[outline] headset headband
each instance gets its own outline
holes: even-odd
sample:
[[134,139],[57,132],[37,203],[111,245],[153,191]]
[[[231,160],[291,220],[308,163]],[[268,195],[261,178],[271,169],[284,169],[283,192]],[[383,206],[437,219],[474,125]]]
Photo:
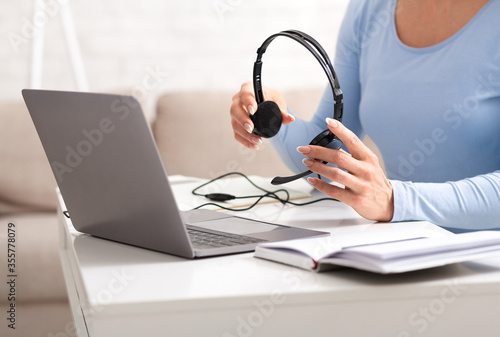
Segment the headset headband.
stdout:
[[335,103],[334,113],[333,117],[340,121],[342,117],[342,102],[343,96],[337,76],[326,52],[317,41],[310,36],[302,32],[295,30],[287,30],[272,35],[266,39],[257,51],[257,58],[254,64],[253,75],[253,80],[255,96],[257,104],[263,103],[264,101],[261,76],[262,66],[262,57],[270,43],[279,36],[284,36],[293,39],[302,45],[313,54],[322,67],[327,77],[332,90],[333,96]]

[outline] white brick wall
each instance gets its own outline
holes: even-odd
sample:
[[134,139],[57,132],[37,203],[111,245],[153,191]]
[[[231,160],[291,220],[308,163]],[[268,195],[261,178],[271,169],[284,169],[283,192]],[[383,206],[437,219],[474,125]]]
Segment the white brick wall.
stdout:
[[[138,93],[143,93],[143,82],[152,68],[162,73],[161,82],[154,86],[150,83],[146,98],[151,102],[161,92],[179,90],[202,89],[228,89],[236,92],[242,82],[250,80],[256,50],[267,36],[284,29],[300,29],[315,37],[333,57],[337,33],[348,0],[103,0],[58,0],[70,2],[88,79],[90,91],[107,91],[135,87]],[[33,0],[1,0],[0,8],[0,100],[20,99],[20,90],[28,85],[31,43],[33,39],[26,35],[26,27],[32,22]],[[326,85],[326,79],[320,67],[306,50],[293,41],[282,38],[272,43],[264,57],[263,84],[280,89],[308,86],[315,87]],[[46,14],[45,19],[46,24],[43,80],[42,87],[49,89],[76,90],[71,65],[55,0],[48,0],[56,14]],[[13,37],[21,37],[22,43],[16,46],[12,41]]]

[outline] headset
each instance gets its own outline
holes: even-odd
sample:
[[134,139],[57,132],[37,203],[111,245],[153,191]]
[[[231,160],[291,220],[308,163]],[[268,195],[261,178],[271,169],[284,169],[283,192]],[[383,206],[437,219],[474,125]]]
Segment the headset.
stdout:
[[[257,58],[254,64],[253,73],[253,82],[256,101],[258,105],[257,111],[250,117],[254,125],[253,133],[265,138],[271,138],[277,134],[282,124],[282,114],[277,104],[272,101],[265,101],[262,88],[262,57],[270,43],[277,37],[282,36],[290,38],[299,43],[312,53],[322,67],[327,77],[333,93],[334,105],[333,118],[341,122],[343,111],[343,96],[338,79],[331,62],[326,52],[317,41],[310,36],[298,30],[286,30],[272,35],[266,39],[257,51]],[[339,149],[342,145],[341,141],[328,129],[322,132],[312,139],[309,145],[316,145],[335,149]],[[296,175],[287,177],[276,177],[270,182],[274,185],[284,184],[306,176],[313,172],[309,170]]]

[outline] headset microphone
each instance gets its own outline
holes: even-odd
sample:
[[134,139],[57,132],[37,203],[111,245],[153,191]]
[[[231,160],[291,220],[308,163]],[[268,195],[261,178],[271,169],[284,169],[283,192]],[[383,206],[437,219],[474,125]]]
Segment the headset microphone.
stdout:
[[272,185],[279,185],[291,182],[298,179],[302,178],[308,175],[313,173],[313,172],[309,170],[293,176],[283,177],[275,177],[271,182]]
[[[254,115],[249,115],[254,125],[253,133],[266,138],[271,138],[277,134],[282,124],[282,115],[277,103],[270,101],[264,101],[261,78],[262,64],[262,57],[270,43],[278,36],[282,36],[290,38],[299,43],[309,50],[318,61],[322,67],[327,77],[332,90],[334,101],[334,107],[333,118],[341,122],[343,111],[343,94],[337,77],[332,64],[326,52],[317,41],[310,36],[302,32],[295,30],[288,30],[269,36],[257,51],[257,58],[254,64],[253,77],[254,90],[258,108]],[[336,149],[340,148],[342,144],[338,138],[328,129],[322,132],[313,139],[309,144]],[[296,175],[287,177],[276,177],[270,182],[274,185],[284,184],[306,176],[313,172],[309,170]]]
[[[328,130],[325,130],[314,138],[309,145],[314,145],[326,147],[338,150],[342,144],[335,135]],[[293,176],[283,177],[275,177],[271,182],[272,185],[279,185],[287,183],[304,177],[308,175],[313,173],[312,171],[308,170]],[[323,161],[324,165],[328,162]]]

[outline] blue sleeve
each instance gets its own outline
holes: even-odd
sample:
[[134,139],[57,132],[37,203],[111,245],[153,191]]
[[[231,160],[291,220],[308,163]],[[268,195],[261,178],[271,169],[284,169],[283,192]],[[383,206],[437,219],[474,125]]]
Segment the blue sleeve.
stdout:
[[[479,172],[473,174],[463,173],[470,171],[462,169],[458,178],[448,178],[450,172],[444,169],[442,174],[433,175],[436,167],[446,167],[446,161],[430,160],[425,161],[428,167],[420,169],[421,176],[413,176],[413,181],[427,181],[421,182],[401,181],[406,178],[393,175],[391,182],[394,193],[394,215],[392,221],[426,220],[440,226],[458,230],[485,229],[500,228],[500,172],[498,164],[498,145],[484,142],[480,136],[475,141],[477,151],[481,151],[481,147],[487,147],[489,152],[473,172]],[[403,135],[414,120],[407,117],[387,119],[398,114],[398,110],[393,100],[385,100],[381,93],[388,92],[376,87],[370,80],[366,70],[374,71],[378,65],[387,63],[367,63],[367,58],[373,59],[366,47],[375,46],[380,49],[383,32],[375,36],[363,35],[375,10],[388,7],[384,1],[351,0],[341,27],[335,54],[335,67],[344,96],[344,109],[343,124],[363,140],[366,130],[371,136],[378,135],[379,148],[385,150],[386,168],[388,161],[395,172],[399,164],[398,148],[407,148],[393,139],[406,140],[414,148],[416,139],[421,139],[419,135]],[[331,89],[327,87],[317,110],[311,121],[298,120],[283,128],[272,142],[283,160],[294,172],[306,170],[301,161],[304,157],[295,150],[297,146],[306,145],[319,133],[326,128],[325,117],[332,117],[333,105]],[[481,101],[486,109],[481,120],[490,131],[498,125],[492,116],[497,116],[498,106],[492,108],[499,96],[496,87],[500,82],[492,71],[488,70],[488,81],[475,84],[483,94],[486,87],[491,98]],[[389,135],[383,125],[391,120],[395,128],[399,126],[395,121],[410,121],[406,127],[398,130],[401,135],[398,139],[393,132]],[[433,130],[439,127],[449,130],[448,135],[451,139],[454,129],[449,127],[447,120],[439,121],[434,125],[420,125],[425,130]],[[444,159],[461,155],[461,148],[453,146],[443,147]],[[450,111],[447,103],[441,104],[436,100],[431,100],[434,111]],[[371,83],[368,91],[363,92],[362,110],[363,126],[360,121],[361,79],[364,88]],[[391,89],[398,88],[399,82],[389,81],[386,73],[384,73],[385,84]],[[406,99],[399,99],[400,107],[406,107],[410,104]],[[407,76],[401,83],[414,83],[414,78]],[[389,113],[379,114],[373,113],[374,108]],[[473,137],[477,131],[471,127],[470,133]],[[382,56],[390,55],[392,50],[388,49]],[[421,96],[413,95],[415,101],[421,100]],[[420,128],[414,127],[413,132],[421,133]],[[395,70],[390,76],[400,76]],[[449,100],[455,104],[455,95]],[[399,58],[403,62],[407,62],[408,58]],[[433,176],[437,182],[430,182]],[[447,145],[453,145],[452,141],[448,141]],[[488,158],[492,158],[489,162],[485,164]],[[491,69],[496,69],[492,63]],[[462,129],[462,135],[467,130]],[[371,103],[367,109],[367,102]],[[428,58],[432,61],[436,58]]]
[[394,193],[394,215],[392,221],[425,220],[452,229],[491,229],[500,227],[500,170],[495,172],[453,182],[439,183],[417,183],[398,181],[391,181]]
[[[334,67],[342,90],[344,94],[344,109],[342,123],[362,139],[364,135],[359,118],[360,85],[359,78],[359,44],[355,26],[356,1],[351,1],[341,26],[335,54]],[[302,162],[304,156],[296,151],[296,147],[307,145],[314,137],[327,128],[325,119],[328,117],[332,118],[334,102],[331,88],[328,84],[317,109],[311,121],[306,121],[298,118],[290,124],[282,127],[277,135],[270,141],[285,164],[294,172],[298,173],[307,169]]]

